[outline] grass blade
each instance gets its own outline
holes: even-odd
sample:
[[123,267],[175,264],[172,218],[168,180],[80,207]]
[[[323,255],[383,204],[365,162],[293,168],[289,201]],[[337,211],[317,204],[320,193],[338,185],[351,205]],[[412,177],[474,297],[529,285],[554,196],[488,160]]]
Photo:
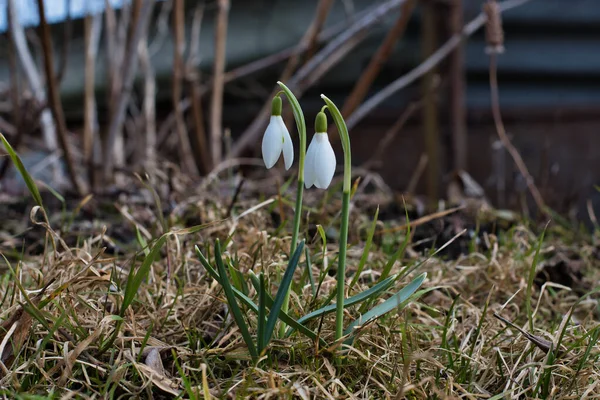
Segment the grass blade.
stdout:
[[258,321],[257,323],[258,327],[257,338],[258,346],[258,353],[261,354],[266,345],[265,341],[266,315],[266,294],[267,290],[266,288],[264,274],[261,273],[259,281],[259,288]]
[[147,277],[153,262],[157,257],[162,247],[166,241],[168,235],[162,235],[156,242],[149,253],[145,256],[141,266],[136,273],[133,265],[132,267],[126,283],[125,291],[122,305],[119,316],[124,317],[126,310],[133,301],[142,283]]
[[299,244],[289,262],[274,300],[273,306],[271,308],[266,327],[264,343],[267,345],[271,339],[278,317],[280,311],[292,281],[295,270],[297,266],[304,247],[304,240],[299,243]]
[[542,233],[538,242],[533,260],[529,272],[527,287],[526,292],[526,310],[528,318],[529,328],[530,332],[534,332],[533,315],[531,303],[533,287],[534,280],[536,273],[537,266],[539,261],[540,250],[543,243],[546,230],[548,225],[547,224]]
[[226,270],[223,262],[220,242],[217,238],[215,245],[215,258],[219,274],[222,278],[220,282],[224,290],[229,307],[242,336],[248,347],[249,353],[255,362],[258,358],[258,354],[255,345],[249,332],[247,324],[237,302],[232,286],[227,277]]
[[365,246],[356,272],[353,278],[348,287],[348,293],[350,293],[353,287],[357,282],[363,270],[369,255],[377,223],[379,211],[379,207],[377,207],[373,220],[369,229],[367,238]]
[[[355,326],[364,324],[380,317],[395,309],[401,307],[406,303],[422,284],[426,278],[427,274],[423,273],[412,281],[397,293],[382,303],[376,306],[351,323],[345,330],[344,335],[350,334]],[[351,344],[355,335],[351,335],[345,342],[345,344]]]
[[[396,274],[375,285],[369,289],[344,300],[344,308],[360,303],[371,298],[375,298],[393,285],[396,277]],[[307,314],[297,321],[302,324],[309,320],[334,312],[337,308],[335,303],[326,306]],[[290,335],[293,332],[289,330],[286,336]]]
[[21,175],[25,182],[27,187],[38,206],[39,206],[43,209],[44,208],[41,196],[37,186],[31,176],[26,169],[21,159],[2,133],[0,133],[0,140],[4,146],[15,166]]

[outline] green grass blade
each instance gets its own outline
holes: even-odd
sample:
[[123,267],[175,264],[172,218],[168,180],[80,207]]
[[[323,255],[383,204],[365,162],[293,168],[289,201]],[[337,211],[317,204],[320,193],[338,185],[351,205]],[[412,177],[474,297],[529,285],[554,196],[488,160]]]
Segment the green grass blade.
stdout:
[[[394,275],[375,285],[369,289],[344,300],[344,308],[350,307],[350,306],[361,303],[366,300],[378,297],[383,292],[388,289],[394,284],[396,276]],[[334,312],[336,309],[336,303],[325,306],[308,314],[297,320],[301,324],[302,324],[309,320]],[[292,333],[290,330],[286,336],[288,336]]]
[[[427,274],[423,273],[417,277],[397,293],[382,303],[374,307],[366,313],[351,323],[345,330],[344,335],[350,334],[355,326],[364,324],[374,319],[376,319],[402,306],[406,303],[422,284],[426,278]],[[347,344],[351,344],[355,335],[351,335],[345,342]]]
[[379,207],[377,207],[373,220],[369,229],[367,238],[365,246],[355,274],[353,278],[348,287],[348,293],[352,292],[352,289],[357,282],[363,270],[369,255],[378,219]]
[[264,343],[267,345],[271,338],[282,306],[292,281],[295,270],[297,266],[304,247],[304,240],[299,243],[299,244],[289,262],[274,300],[273,306],[271,308],[266,327]]
[[[300,332],[314,341],[319,340],[322,347],[328,345],[324,340],[319,338],[317,334],[305,326],[301,324],[281,310],[278,318],[292,329]],[[214,279],[220,284],[222,283],[219,275],[215,269],[213,268],[197,246],[196,247],[196,251],[203,265],[207,270],[209,274]],[[248,296],[233,287],[233,291],[236,297],[246,306],[254,312],[258,313],[258,307]],[[270,294],[266,291],[265,295],[266,299],[266,307],[271,308],[274,302]],[[259,282],[257,275],[251,275],[251,281],[258,293]]]
[[530,332],[534,331],[533,317],[533,313],[531,304],[533,285],[536,273],[537,266],[539,261],[540,250],[543,243],[547,227],[547,224],[541,235],[537,245],[533,261],[529,271],[528,281],[527,285],[526,294],[526,310],[528,318],[529,328]]
[[27,187],[38,206],[44,209],[42,199],[38,188],[33,179],[26,169],[21,159],[2,133],[0,133],[0,139],[13,162],[15,166],[21,175],[25,182]]
[[267,287],[266,289],[264,274],[261,274],[259,281],[259,288],[258,321],[257,323],[258,327],[257,337],[258,347],[258,353],[261,354],[266,345],[265,341],[266,335],[265,336],[266,322],[266,297]]
[[168,235],[162,235],[156,242],[149,253],[145,256],[141,266],[135,273],[133,265],[127,280],[122,306],[121,304],[120,316],[124,317],[126,310],[133,301],[138,292],[141,285],[148,275],[153,262],[158,256],[162,247],[166,241]]
[[249,353],[255,362],[258,358],[258,354],[255,345],[249,332],[247,324],[237,302],[232,286],[227,277],[226,270],[223,262],[220,241],[217,239],[215,246],[215,258],[219,274],[222,278],[220,282],[224,290],[229,307],[230,310],[239,329],[242,336],[248,347]]
[[305,260],[306,270],[311,289],[311,293],[314,299],[315,295],[316,297],[317,291],[314,279],[311,268],[311,261],[310,254],[308,246],[306,247],[305,248]]

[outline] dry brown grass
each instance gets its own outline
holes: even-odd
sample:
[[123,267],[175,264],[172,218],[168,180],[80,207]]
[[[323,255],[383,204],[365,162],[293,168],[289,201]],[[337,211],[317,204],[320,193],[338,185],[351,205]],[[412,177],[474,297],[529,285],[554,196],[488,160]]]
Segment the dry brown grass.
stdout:
[[[185,398],[292,398],[310,399],[365,398],[377,399],[594,398],[600,395],[597,382],[600,328],[597,295],[581,296],[598,285],[599,271],[595,237],[552,223],[540,248],[539,262],[533,262],[542,230],[521,223],[506,231],[479,233],[480,242],[460,236],[470,251],[457,257],[430,258],[412,273],[428,272],[427,288],[437,287],[411,306],[366,325],[340,364],[336,363],[331,351],[295,332],[288,340],[275,339],[259,365],[253,367],[240,335],[227,312],[225,297],[219,285],[208,277],[193,251],[196,244],[207,250],[215,239],[232,239],[225,250],[238,270],[264,271],[275,284],[285,267],[289,237],[285,228],[279,229],[277,219],[292,220],[292,194],[262,198],[256,194],[266,182],[248,182],[235,207],[232,218],[224,219],[234,186],[229,183],[209,183],[195,194],[183,191],[189,184],[175,181],[173,192],[168,192],[167,178],[152,180],[166,211],[162,222],[152,192],[141,185],[116,200],[121,213],[115,213],[111,201],[95,198],[75,211],[49,213],[52,229],[37,226],[24,243],[9,231],[0,236],[0,251],[7,257],[14,272],[6,271],[1,280],[1,314],[4,332],[0,343],[2,386],[5,398],[32,393],[50,397],[105,398],[170,398],[179,395]],[[324,264],[321,241],[311,224],[321,222],[331,238],[326,254],[329,267],[335,267],[339,202],[338,193],[332,190],[325,200],[323,192],[308,191],[308,223],[301,225],[311,253],[311,271],[317,280]],[[144,257],[142,242],[152,242],[168,229],[173,232],[125,314],[120,332],[105,352],[100,351],[118,325],[118,314],[130,268],[139,268]],[[393,229],[406,221],[394,219],[379,223],[382,234],[375,239],[366,269],[352,294],[370,287],[407,232]],[[349,278],[357,267],[372,214],[369,203],[380,202],[378,195],[359,195],[352,210],[348,259]],[[560,263],[557,258],[565,262],[566,274],[579,276],[571,288],[547,281],[531,287],[532,331],[529,325],[527,297],[531,268],[546,271]],[[304,260],[297,270],[290,314],[299,317],[319,307],[306,280]],[[333,341],[335,326],[333,316],[307,323],[329,344]],[[412,244],[393,270],[423,261],[427,255]],[[335,287],[334,277],[325,276],[318,298],[322,302]],[[538,348],[531,340],[559,346],[559,353]],[[494,312],[524,329],[524,334],[494,317]],[[205,228],[192,234],[182,228],[207,223]],[[348,320],[359,315],[359,306],[348,308]],[[136,240],[136,225],[143,240]],[[43,294],[35,290],[49,284]],[[40,221],[38,210],[32,221]]]

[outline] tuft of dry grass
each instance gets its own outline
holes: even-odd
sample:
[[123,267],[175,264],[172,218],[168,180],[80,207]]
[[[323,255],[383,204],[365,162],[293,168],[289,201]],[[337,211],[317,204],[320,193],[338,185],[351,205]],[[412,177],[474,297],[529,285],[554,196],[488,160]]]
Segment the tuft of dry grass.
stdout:
[[[0,250],[6,267],[0,281],[0,383],[2,396],[9,399],[31,393],[47,397],[72,396],[79,398],[182,398],[419,399],[590,398],[600,395],[598,372],[600,321],[597,293],[593,291],[600,277],[596,236],[554,223],[544,230],[524,220],[504,230],[493,229],[458,209],[450,215],[442,213],[411,229],[411,242],[392,266],[392,273],[415,267],[411,274],[388,290],[390,295],[423,271],[428,273],[425,295],[407,307],[361,327],[357,339],[339,364],[333,360],[334,315],[305,323],[329,344],[329,348],[296,332],[288,338],[273,338],[266,356],[255,366],[232,319],[221,287],[207,275],[194,251],[195,244],[208,253],[216,237],[224,243],[225,261],[231,271],[265,273],[274,293],[286,266],[290,239],[288,230],[293,214],[293,193],[283,185],[282,192],[263,195],[262,181],[247,181],[235,204],[230,205],[236,186],[233,182],[213,180],[192,194],[184,177],[155,175],[148,181],[131,183],[131,190],[113,198],[90,198],[84,203],[65,201],[65,212],[48,211],[48,223],[33,212],[30,221],[0,233]],[[308,192],[301,236],[306,237],[311,263],[302,257],[292,289],[290,314],[298,318],[318,308],[334,292],[340,198],[334,188],[328,194]],[[364,269],[349,296],[373,286],[390,259],[407,238],[407,222],[403,212],[377,222],[375,235]],[[356,193],[352,205],[348,257],[348,280],[359,266],[376,203],[385,211],[385,195]],[[146,261],[150,267],[130,306],[120,314],[132,268],[137,273]],[[149,260],[150,249],[169,232],[156,258]],[[348,322],[367,308],[359,305],[346,309]],[[459,219],[461,223],[447,239],[442,233]],[[324,246],[315,226],[320,223],[327,236]],[[249,297],[257,299],[250,281],[244,283]],[[247,311],[246,317],[255,322],[257,316]],[[433,251],[447,244],[446,248],[432,257]]]

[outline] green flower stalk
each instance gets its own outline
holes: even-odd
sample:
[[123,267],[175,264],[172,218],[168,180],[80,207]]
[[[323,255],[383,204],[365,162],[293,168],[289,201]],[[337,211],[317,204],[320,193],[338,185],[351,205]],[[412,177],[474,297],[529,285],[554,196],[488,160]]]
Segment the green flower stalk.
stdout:
[[[290,257],[295,251],[297,247],[299,232],[302,207],[302,202],[304,186],[304,167],[306,155],[306,125],[303,112],[297,99],[288,87],[281,82],[277,82],[282,89],[281,93],[285,94],[292,107],[299,137],[299,165],[298,180],[293,225],[292,236],[290,248]],[[282,309],[286,314],[289,309],[289,300],[291,285],[283,301]],[[275,112],[281,114],[280,99],[278,104],[274,98],[272,110],[272,119]],[[286,325],[281,322],[279,334],[282,338],[285,333]],[[281,135],[284,137],[282,141],[282,149],[285,149],[285,139],[285,135]],[[279,92],[276,98],[279,99]]]
[[336,306],[336,340],[339,340],[343,334],[343,314],[345,295],[346,261],[348,233],[349,212],[351,185],[351,157],[350,140],[348,130],[345,121],[336,105],[329,99],[325,95],[321,95],[337,127],[341,140],[344,156],[344,173],[340,238],[337,275]]

